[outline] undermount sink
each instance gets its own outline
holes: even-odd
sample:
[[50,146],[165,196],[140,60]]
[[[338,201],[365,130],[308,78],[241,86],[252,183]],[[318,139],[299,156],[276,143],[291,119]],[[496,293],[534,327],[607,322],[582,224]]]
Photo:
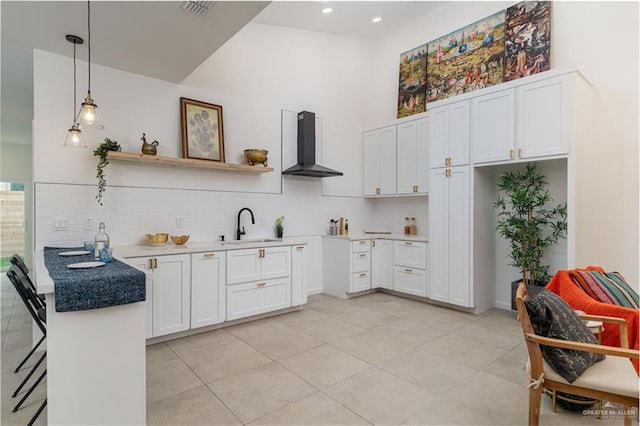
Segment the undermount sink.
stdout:
[[260,243],[279,242],[283,240],[279,239],[271,238],[267,238],[265,239],[255,239],[239,240],[225,241],[221,244],[226,245],[232,245],[253,244]]

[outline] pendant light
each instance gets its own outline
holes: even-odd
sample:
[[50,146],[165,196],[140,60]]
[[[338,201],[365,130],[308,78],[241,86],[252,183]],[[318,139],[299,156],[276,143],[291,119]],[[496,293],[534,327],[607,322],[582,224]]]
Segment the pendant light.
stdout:
[[80,126],[76,119],[76,100],[77,96],[76,89],[76,45],[83,43],[83,39],[74,35],[66,35],[66,40],[73,44],[73,66],[74,70],[73,77],[74,94],[73,97],[74,101],[73,112],[73,123],[71,127],[68,131],[64,146],[67,147],[87,147],[86,143],[83,143]]
[[83,103],[79,114],[81,122],[90,126],[98,123],[99,121],[97,106],[91,96],[91,24],[90,5],[90,1],[87,2],[88,10],[87,14],[88,20],[87,19],[88,35],[88,93]]

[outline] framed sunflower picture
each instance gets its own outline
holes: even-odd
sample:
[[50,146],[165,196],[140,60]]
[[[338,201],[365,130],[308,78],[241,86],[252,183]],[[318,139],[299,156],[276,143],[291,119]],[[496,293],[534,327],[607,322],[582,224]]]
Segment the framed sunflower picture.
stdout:
[[180,101],[182,136],[183,158],[189,158],[224,162],[224,146],[223,129],[222,106],[181,97]]

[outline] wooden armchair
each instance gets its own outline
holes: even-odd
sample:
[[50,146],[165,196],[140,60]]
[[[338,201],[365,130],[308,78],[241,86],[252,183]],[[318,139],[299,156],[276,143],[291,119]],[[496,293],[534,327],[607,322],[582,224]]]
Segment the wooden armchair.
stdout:
[[[559,391],[595,399],[611,401],[625,406],[624,425],[631,425],[630,407],[638,407],[639,403],[638,377],[629,358],[636,359],[640,358],[640,351],[628,349],[626,322],[616,318],[585,315],[580,318],[615,323],[621,327],[621,348],[595,344],[574,342],[536,335],[524,302],[529,297],[525,285],[519,284],[515,299],[519,318],[527,346],[530,362],[529,425],[539,425],[541,396],[544,388],[553,392]],[[554,371],[543,358],[540,345],[604,354],[606,358],[590,367],[571,384]]]

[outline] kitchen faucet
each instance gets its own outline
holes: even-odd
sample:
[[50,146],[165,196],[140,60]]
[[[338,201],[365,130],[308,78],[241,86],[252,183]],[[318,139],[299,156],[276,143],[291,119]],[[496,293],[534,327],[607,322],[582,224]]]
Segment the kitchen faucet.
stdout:
[[240,225],[240,220],[242,212],[246,210],[247,211],[249,212],[251,216],[251,220],[252,224],[255,224],[254,214],[253,214],[252,210],[246,207],[244,207],[238,212],[237,221],[236,239],[241,241],[241,236],[246,234],[245,230],[243,225],[242,229]]

